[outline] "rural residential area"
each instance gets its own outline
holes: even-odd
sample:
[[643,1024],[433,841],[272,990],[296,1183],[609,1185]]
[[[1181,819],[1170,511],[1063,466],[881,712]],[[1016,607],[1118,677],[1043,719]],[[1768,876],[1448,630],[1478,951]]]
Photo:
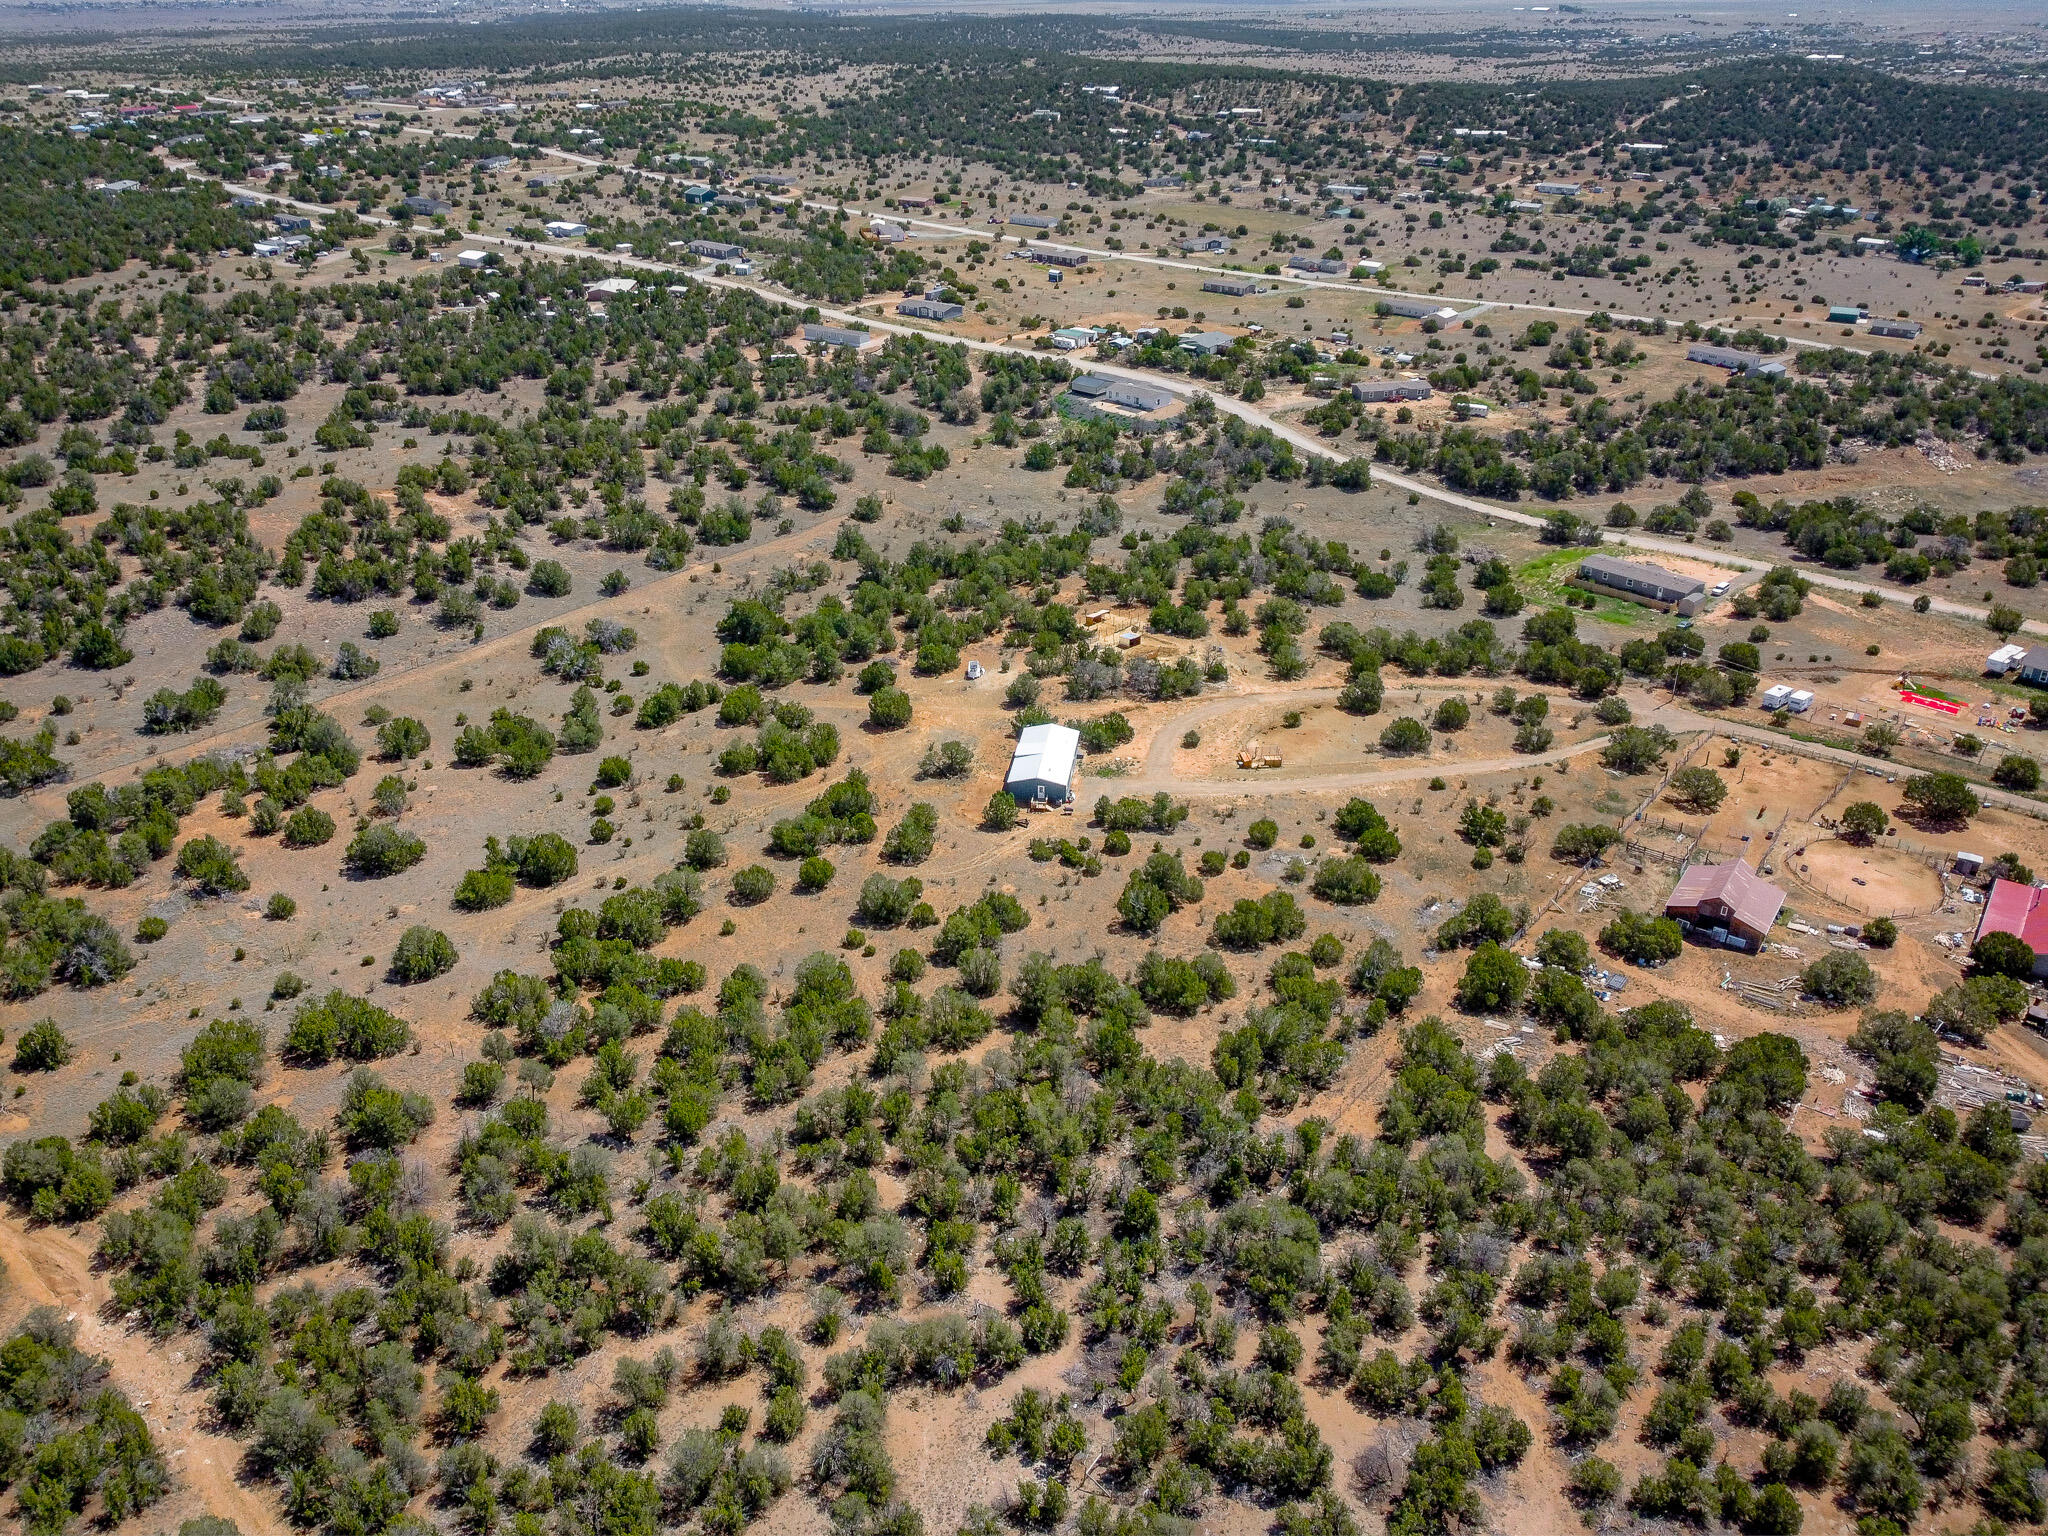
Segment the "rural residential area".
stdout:
[[1530,6],[787,7],[81,2],[0,12],[0,1523],[33,1536],[784,1536],[2020,1535],[2048,1518],[2048,23],[2027,9]]

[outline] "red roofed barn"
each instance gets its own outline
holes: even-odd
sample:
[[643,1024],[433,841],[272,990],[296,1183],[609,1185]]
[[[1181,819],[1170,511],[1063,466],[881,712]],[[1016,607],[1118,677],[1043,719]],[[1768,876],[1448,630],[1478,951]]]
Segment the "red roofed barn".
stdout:
[[1665,915],[1707,930],[1709,939],[1715,930],[1725,930],[1730,937],[1746,941],[1741,947],[1758,947],[1766,940],[1785,899],[1782,891],[1762,880],[1746,863],[1739,860],[1717,865],[1692,865],[1685,870],[1664,908]]
[[2017,937],[2035,953],[2034,975],[2048,977],[2048,889],[2016,881],[1997,879],[1993,883],[1976,936],[2001,931]]

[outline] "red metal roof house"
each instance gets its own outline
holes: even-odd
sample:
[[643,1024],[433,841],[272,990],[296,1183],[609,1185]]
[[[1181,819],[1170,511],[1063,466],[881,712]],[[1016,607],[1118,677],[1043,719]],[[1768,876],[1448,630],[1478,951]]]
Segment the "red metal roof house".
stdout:
[[1995,879],[1975,936],[1999,931],[2022,939],[2036,955],[2034,975],[2048,977],[2048,888],[2002,879]]
[[1758,946],[1766,940],[1785,899],[1782,891],[1764,881],[1745,863],[1738,860],[1718,865],[1692,865],[1686,869],[1664,907],[1664,915],[1710,929],[1721,928]]

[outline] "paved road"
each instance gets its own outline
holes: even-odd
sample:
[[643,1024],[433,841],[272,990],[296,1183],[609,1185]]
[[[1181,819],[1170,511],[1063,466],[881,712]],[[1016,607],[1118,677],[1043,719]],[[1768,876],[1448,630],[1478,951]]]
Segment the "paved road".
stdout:
[[[463,238],[517,252],[566,259],[595,259],[633,270],[687,275],[696,282],[748,291],[779,302],[803,305],[804,300],[761,282],[710,273],[627,254],[471,232]],[[1534,528],[1543,527],[1547,518],[1519,507],[1453,491],[1373,465],[1373,482],[1464,511]],[[1787,563],[1641,533],[1607,530],[1605,543],[1722,567],[1738,573],[1760,572]],[[1327,441],[1278,420],[1254,405],[1227,395],[1209,396],[1216,409],[1268,430],[1301,452],[1337,462],[1351,457]],[[1036,347],[960,337],[840,309],[819,307],[821,319],[861,325],[880,334],[920,335],[962,345],[972,352],[1043,356]],[[1886,602],[1910,607],[1922,593],[1801,565],[1798,573],[1815,586],[1857,597],[1873,592]],[[1093,372],[1161,388],[1187,399],[1204,392],[1197,385],[1147,370],[1091,360],[1086,366]],[[223,182],[229,192],[258,197],[303,211],[332,214],[329,206],[276,196],[259,189]],[[1980,623],[1989,616],[1986,608],[1930,596],[1931,611]],[[2023,631],[2048,637],[2048,621],[2025,620]],[[193,164],[178,162],[188,175],[211,180]],[[394,222],[381,216],[362,216],[366,222],[387,227]]]

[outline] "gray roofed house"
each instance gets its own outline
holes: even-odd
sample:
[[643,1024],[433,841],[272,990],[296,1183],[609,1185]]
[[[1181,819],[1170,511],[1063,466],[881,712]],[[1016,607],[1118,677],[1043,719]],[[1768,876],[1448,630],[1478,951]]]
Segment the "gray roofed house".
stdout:
[[1579,577],[1600,587],[1671,606],[1688,613],[1697,608],[1705,593],[1705,583],[1699,579],[1680,575],[1651,564],[1595,554],[1584,557],[1579,568]]
[[830,346],[862,349],[880,340],[879,336],[869,331],[808,321],[803,327],[804,341],[820,343]]
[[1252,296],[1260,292],[1260,284],[1253,278],[1218,277],[1205,279],[1201,285],[1202,291],[1237,297]]
[[453,211],[453,205],[447,201],[415,193],[402,199],[402,205],[411,213],[423,216],[445,215]]
[[744,258],[745,252],[744,247],[732,243],[707,240],[695,240],[688,243],[686,249],[692,254],[714,261],[736,261]]
[[1289,259],[1286,265],[1291,270],[1328,274],[1341,273],[1347,269],[1343,260],[1324,257],[1320,258],[1302,255],[1298,255]]
[[1178,404],[1178,397],[1168,390],[1128,380],[1097,374],[1082,374],[1073,380],[1061,400],[1069,415],[1081,417],[1114,419],[1144,431],[1164,426],[1176,413],[1167,409]]
[[1221,235],[1205,235],[1183,239],[1178,242],[1179,249],[1185,253],[1194,254],[1198,253],[1225,254],[1231,250],[1229,240]]
[[896,312],[901,315],[937,321],[948,321],[964,317],[964,306],[958,303],[926,297],[912,297],[901,301],[896,307]]
[[1076,268],[1087,264],[1090,258],[1086,252],[1034,245],[1026,248],[1023,254],[1027,260],[1069,268]]
[[1894,318],[1890,319],[1873,319],[1866,328],[1869,335],[1911,340],[1918,339],[1923,327],[1918,321]]
[[2048,685],[2048,646],[2037,645],[2029,649],[2019,663],[2018,677],[2021,682],[2038,686]]
[[1434,299],[1397,296],[1383,297],[1377,301],[1377,305],[1383,305],[1389,314],[1410,318],[1449,317],[1456,313],[1451,308]]
[[1219,331],[1192,331],[1178,337],[1179,349],[1205,355],[1212,355],[1229,348],[1235,339],[1227,333]]
[[1007,222],[1018,226],[1043,229],[1056,229],[1060,221],[1057,217],[1047,215],[1027,213],[1013,213],[1008,216]]
[[1781,377],[1787,372],[1785,365],[1758,354],[1707,344],[1695,344],[1688,347],[1686,360],[1718,367],[1756,377]]
[[1355,400],[1368,403],[1428,399],[1432,394],[1431,386],[1425,381],[1416,379],[1362,381],[1351,386],[1351,393]]
[[511,167],[515,162],[515,158],[508,155],[493,155],[477,161],[476,170],[484,172],[494,172]]

